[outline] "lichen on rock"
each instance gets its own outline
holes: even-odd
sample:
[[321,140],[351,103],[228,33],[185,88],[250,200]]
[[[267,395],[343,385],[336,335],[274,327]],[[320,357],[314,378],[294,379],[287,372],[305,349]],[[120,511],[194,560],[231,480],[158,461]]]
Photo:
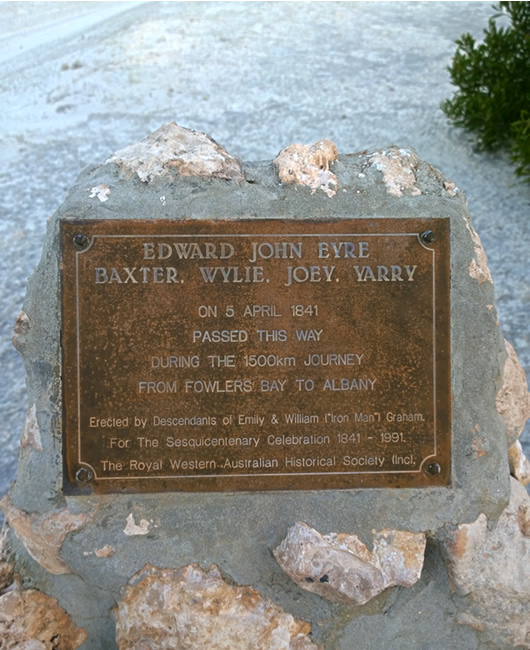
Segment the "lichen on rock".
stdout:
[[308,636],[311,630],[309,623],[295,619],[251,587],[230,585],[224,581],[218,568],[213,564],[206,572],[195,563],[178,569],[161,569],[148,565],[132,577],[115,612],[116,624],[116,640],[120,650],[140,650],[146,648],[150,650],[196,650],[200,648],[228,648],[240,650],[315,650],[320,646],[315,645]]
[[318,189],[326,193],[329,198],[335,195],[338,187],[338,180],[330,169],[330,165],[338,156],[337,148],[332,141],[324,139],[309,145],[295,143],[280,151],[274,162],[281,182],[285,184],[294,183],[310,187],[313,193]]
[[155,177],[169,174],[173,169],[181,176],[211,177],[241,182],[244,178],[240,162],[206,134],[181,127],[174,122],[163,125],[140,142],[117,152],[105,162],[117,164],[129,177],[136,173],[142,182],[150,183]]
[[320,595],[334,602],[343,602],[359,605],[364,604],[389,587],[398,585],[411,586],[419,579],[423,565],[426,540],[424,533],[415,533],[387,529],[374,533],[373,550],[369,551],[356,535],[337,533],[323,535],[303,522],[297,522],[288,532],[281,544],[274,551],[274,555],[283,570],[302,588]]

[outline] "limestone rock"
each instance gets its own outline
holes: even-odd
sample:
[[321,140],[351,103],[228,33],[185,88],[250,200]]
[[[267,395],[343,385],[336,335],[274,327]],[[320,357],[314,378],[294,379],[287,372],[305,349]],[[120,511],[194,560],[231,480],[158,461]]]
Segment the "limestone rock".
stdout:
[[297,620],[250,587],[229,585],[222,578],[218,568],[213,564],[206,572],[195,563],[178,569],[161,569],[148,565],[132,577],[125,590],[124,598],[119,602],[116,613],[116,638],[119,649],[152,650],[195,650],[199,648],[251,650],[307,650],[319,648],[308,638],[311,628],[309,623]]
[[362,605],[389,587],[398,585],[411,586],[419,579],[423,565],[426,540],[424,533],[413,533],[386,529],[374,534],[372,552],[356,536],[343,533],[323,535],[303,522],[299,522],[290,528],[286,537],[273,552],[282,569],[302,588],[320,595],[334,602],[344,602]]
[[156,131],[140,142],[117,152],[105,162],[118,164],[129,177],[136,173],[141,180],[148,183],[158,176],[168,174],[170,170],[175,169],[182,176],[214,177],[228,180],[243,181],[243,174],[240,162],[206,134],[187,129],[172,122],[163,125]]
[[135,523],[134,517],[133,513],[129,513],[126,520],[126,525],[123,531],[125,535],[129,536],[142,535],[147,535],[149,532],[150,521],[144,519],[140,519],[138,524]]
[[23,351],[27,338],[27,336],[30,330],[30,323],[29,318],[25,312],[21,311],[17,316],[13,330],[12,342],[15,348],[21,352]]
[[0,649],[5,650],[73,650],[81,645],[87,637],[85,630],[77,627],[71,620],[66,612],[58,605],[56,600],[36,590],[19,591],[15,590],[0,596]]
[[90,191],[89,198],[98,198],[100,202],[104,202],[108,201],[110,193],[110,188],[105,184],[101,184],[91,188],[87,191]]
[[407,149],[400,149],[396,147],[391,147],[387,150],[374,152],[368,162],[383,173],[383,181],[387,188],[387,193],[400,198],[406,190],[410,195],[420,195],[421,191],[416,185],[416,171],[419,165],[419,159],[413,152]]
[[12,564],[4,560],[0,560],[0,594],[4,593],[11,585],[13,583],[14,575],[14,568]]
[[487,517],[482,513],[474,523],[462,524],[450,532],[446,544],[449,574],[452,588],[459,596],[468,596],[469,606],[456,618],[460,623],[470,625],[475,629],[486,631],[496,644],[507,643],[520,647],[530,648],[530,618],[527,613],[530,600],[530,498],[525,489],[517,480],[511,479],[512,490],[510,502],[493,528],[489,530]]
[[493,280],[489,269],[487,256],[482,244],[480,237],[471,224],[469,220],[466,220],[466,226],[471,236],[474,247],[474,257],[471,261],[468,269],[469,275],[481,284],[488,282],[489,284],[493,284]]
[[7,520],[14,530],[17,536],[23,543],[29,554],[50,573],[59,574],[70,573],[71,569],[60,557],[60,550],[66,535],[83,527],[93,516],[93,512],[87,513],[72,514],[66,509],[52,511],[41,515],[28,513],[15,507],[11,502],[8,494],[0,502],[0,506],[3,510]]
[[94,556],[98,558],[110,558],[115,554],[116,550],[115,548],[108,544],[100,548],[93,551],[84,551],[83,554],[85,556]]
[[4,593],[12,584],[14,579],[14,567],[8,560],[8,555],[7,536],[8,526],[5,524],[0,535],[0,594]]
[[505,341],[506,350],[508,354],[503,371],[503,385],[497,395],[496,402],[497,411],[504,419],[509,446],[513,444],[521,433],[530,414],[530,393],[528,392],[526,376],[513,347],[509,342]]
[[334,143],[329,140],[324,139],[316,142],[311,145],[293,144],[281,151],[274,161],[281,182],[287,184],[294,183],[310,187],[314,192],[318,189],[323,190],[330,198],[336,194],[338,183],[336,176],[330,171],[329,166],[337,157],[338,152]]
[[525,486],[530,485],[530,462],[525,455],[519,441],[517,440],[509,447],[508,452],[510,471],[511,475]]
[[41,452],[43,451],[40,430],[36,415],[36,406],[34,403],[28,411],[25,420],[20,443],[21,447],[29,447]]

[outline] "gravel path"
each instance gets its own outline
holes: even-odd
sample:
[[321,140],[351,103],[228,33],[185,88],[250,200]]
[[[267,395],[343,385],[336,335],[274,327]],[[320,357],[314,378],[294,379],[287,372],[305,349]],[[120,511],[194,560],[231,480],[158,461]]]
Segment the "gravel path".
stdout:
[[[140,139],[167,121],[174,120],[183,126],[207,132],[230,152],[247,160],[270,159],[291,142],[312,142],[323,137],[333,139],[342,154],[389,145],[414,146],[419,155],[444,171],[466,192],[474,222],[487,252],[496,286],[499,316],[506,338],[513,343],[525,368],[530,371],[529,296],[527,274],[530,185],[516,182],[508,157],[478,152],[464,133],[449,126],[438,104],[452,93],[447,67],[455,50],[454,40],[467,30],[479,37],[491,14],[491,2],[146,2],[9,2],[0,4],[1,119],[0,124],[0,357],[3,377],[0,395],[0,495],[15,477],[17,447],[26,408],[23,365],[10,343],[12,326],[22,303],[26,280],[39,258],[47,218],[54,212],[81,169]],[[528,428],[523,442],[528,454],[530,439]]]

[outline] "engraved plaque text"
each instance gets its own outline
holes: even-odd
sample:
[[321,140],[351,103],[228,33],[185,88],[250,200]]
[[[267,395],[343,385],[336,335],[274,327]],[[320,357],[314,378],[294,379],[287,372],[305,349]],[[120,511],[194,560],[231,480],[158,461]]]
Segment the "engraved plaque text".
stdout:
[[450,480],[449,222],[448,218],[315,221],[153,221],[145,220],[69,221],[62,224],[63,268],[63,359],[65,492],[168,491],[207,491],[446,486]]

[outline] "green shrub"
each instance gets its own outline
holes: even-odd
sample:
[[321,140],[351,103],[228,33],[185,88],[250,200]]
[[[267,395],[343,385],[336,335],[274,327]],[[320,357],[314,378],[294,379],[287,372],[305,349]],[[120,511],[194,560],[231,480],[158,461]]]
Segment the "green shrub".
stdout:
[[[476,132],[480,146],[487,150],[510,149],[514,162],[518,165],[516,174],[530,177],[530,2],[501,2],[492,8],[497,12],[489,21],[482,43],[477,43],[469,33],[464,34],[456,41],[457,49],[449,69],[452,82],[458,89],[452,98],[444,101],[440,107],[455,125]],[[511,24],[507,27],[499,27],[496,22],[500,16],[509,16]]]

